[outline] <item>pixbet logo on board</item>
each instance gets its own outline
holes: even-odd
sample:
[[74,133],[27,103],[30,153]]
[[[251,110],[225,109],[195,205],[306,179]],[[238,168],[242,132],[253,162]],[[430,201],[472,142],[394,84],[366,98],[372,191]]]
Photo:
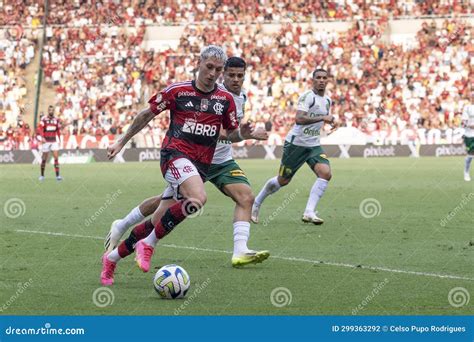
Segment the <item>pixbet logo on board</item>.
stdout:
[[14,163],[14,154],[12,152],[8,152],[10,153],[0,154],[0,163]]
[[139,161],[141,162],[151,160],[160,160],[160,152],[157,150],[150,150],[146,149],[145,151],[140,152],[139,157]]
[[363,154],[364,158],[371,157],[378,157],[395,156],[395,148],[392,146],[388,147],[384,147],[378,146],[379,147],[374,147],[370,146],[372,147],[365,148],[363,152]]
[[437,147],[435,153],[436,157],[445,156],[451,156],[462,155],[466,154],[464,146],[455,146],[451,145],[447,146],[442,145],[444,146]]

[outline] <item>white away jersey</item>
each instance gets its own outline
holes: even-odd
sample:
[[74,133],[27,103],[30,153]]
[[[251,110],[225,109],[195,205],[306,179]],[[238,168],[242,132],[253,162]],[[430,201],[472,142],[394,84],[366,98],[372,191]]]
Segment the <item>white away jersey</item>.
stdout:
[[[313,124],[303,125],[295,124],[286,137],[286,141],[299,146],[309,147],[320,146],[320,131],[325,122],[321,121]],[[311,90],[306,92],[299,98],[297,110],[304,111],[308,113],[310,117],[324,116],[330,114],[331,100],[328,96],[320,96]]]
[[[470,105],[466,105],[464,108],[462,116],[462,121],[467,122],[467,126],[474,125],[474,105],[472,104]],[[474,129],[466,127],[464,135],[467,137],[474,137]]]
[[[227,161],[232,160],[232,142],[225,140],[218,140],[216,148],[213,157],[212,164],[221,164]],[[240,125],[240,123],[244,116],[244,111],[245,103],[247,99],[246,93],[242,89],[240,95],[236,95],[230,92],[234,99],[236,107],[237,119]],[[225,89],[224,85],[220,86]]]

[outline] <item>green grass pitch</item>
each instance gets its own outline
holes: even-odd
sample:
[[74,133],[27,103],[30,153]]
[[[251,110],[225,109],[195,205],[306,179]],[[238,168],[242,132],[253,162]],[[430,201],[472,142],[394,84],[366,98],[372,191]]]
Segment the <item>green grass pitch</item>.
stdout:
[[[38,183],[39,166],[27,165],[0,166],[1,183],[0,200],[0,315],[257,315],[463,315],[473,313],[474,293],[474,184],[462,180],[463,158],[394,158],[390,159],[332,159],[333,178],[318,208],[320,216],[327,221],[321,227],[300,222],[310,188],[316,178],[305,165],[290,185],[268,198],[261,210],[260,220],[269,224],[252,225],[249,247],[255,249],[270,249],[271,257],[265,263],[240,269],[231,268],[233,203],[210,184],[206,185],[209,199],[201,216],[187,220],[160,242],[154,256],[150,273],[141,273],[131,256],[118,265],[115,284],[105,293],[99,281],[103,240],[113,220],[123,216],[143,199],[160,193],[165,186],[157,162],[117,164],[101,163],[62,166],[63,183],[54,181],[52,166],[47,165],[45,182]],[[189,272],[192,284],[185,300],[160,300],[152,287],[153,275],[159,267],[171,263],[179,264]],[[244,160],[238,162],[247,174],[256,194],[267,179],[277,174],[278,161]]]

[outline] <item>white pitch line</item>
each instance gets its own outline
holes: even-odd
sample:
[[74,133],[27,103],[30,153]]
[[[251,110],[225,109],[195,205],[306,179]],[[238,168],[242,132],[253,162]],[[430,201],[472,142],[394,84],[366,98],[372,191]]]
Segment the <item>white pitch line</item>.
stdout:
[[[374,266],[366,266],[343,263],[322,261],[295,257],[271,256],[271,258],[281,260],[325,265],[349,268],[359,268],[363,269],[387,272],[405,274],[421,276],[441,278],[444,279],[453,279],[474,281],[474,278],[464,277],[463,276],[451,275],[423,272],[394,269],[384,267]],[[16,232],[23,233],[43,234],[47,235],[80,238],[104,240],[104,237],[92,236],[85,235],[69,234],[58,232],[32,231],[30,230],[15,230]],[[205,252],[232,254],[232,252],[223,250],[204,248],[189,246],[183,246],[172,244],[161,244],[158,246],[167,248],[184,249]]]

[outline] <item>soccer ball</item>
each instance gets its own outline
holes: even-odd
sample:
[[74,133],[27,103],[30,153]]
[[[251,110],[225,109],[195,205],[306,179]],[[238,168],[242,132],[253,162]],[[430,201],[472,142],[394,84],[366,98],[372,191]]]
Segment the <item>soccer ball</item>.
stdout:
[[154,287],[156,291],[162,298],[169,299],[183,298],[186,294],[190,286],[190,278],[187,272],[181,267],[177,265],[172,264],[164,266],[158,270],[154,278]]

